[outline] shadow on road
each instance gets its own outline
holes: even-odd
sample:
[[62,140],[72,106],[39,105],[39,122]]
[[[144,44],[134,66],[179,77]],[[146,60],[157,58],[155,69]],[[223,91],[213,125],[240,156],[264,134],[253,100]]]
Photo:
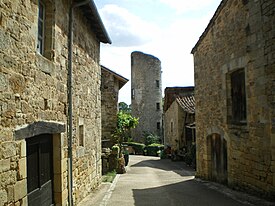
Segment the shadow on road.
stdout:
[[211,206],[237,206],[248,205],[244,204],[238,202],[223,194],[217,191],[213,190],[201,185],[200,183],[194,180],[187,180],[179,183],[172,184],[158,187],[154,188],[142,189],[133,189],[133,194],[135,202],[135,206],[146,206],[150,205],[167,206]]
[[131,165],[131,167],[149,167],[162,170],[168,171],[172,171],[182,176],[194,176],[195,174],[195,173],[194,169],[188,166],[182,161],[180,161],[174,162],[169,159],[163,159],[157,158],[153,160],[145,160],[140,162],[136,164]]

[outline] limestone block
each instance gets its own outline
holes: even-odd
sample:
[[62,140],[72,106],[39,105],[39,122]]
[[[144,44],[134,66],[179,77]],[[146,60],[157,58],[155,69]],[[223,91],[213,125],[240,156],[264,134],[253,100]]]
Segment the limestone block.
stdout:
[[17,201],[23,198],[27,195],[27,179],[23,179],[23,180],[16,182],[15,186],[14,187],[14,200]]
[[4,187],[5,186],[10,184],[14,184],[16,182],[17,174],[16,176],[16,171],[12,171],[14,170],[10,171],[4,172],[0,174],[0,184],[1,182],[0,186]]
[[23,140],[21,141],[20,142],[20,158],[25,157],[26,157],[26,142],[27,141]]
[[14,74],[10,77],[9,82],[10,86],[14,93],[19,93],[19,94],[23,92],[25,89],[25,81],[23,76],[18,74]]
[[0,205],[4,205],[8,200],[7,193],[5,190],[0,190]]
[[19,206],[28,206],[28,201],[27,196],[23,198],[21,202],[21,205]]
[[8,82],[6,78],[6,75],[5,75],[1,73],[0,76],[0,91],[6,91],[7,90]]
[[14,142],[3,142],[0,147],[0,156],[3,156],[4,158],[8,158],[12,157],[16,155],[16,143]]
[[9,170],[10,168],[10,159],[2,159],[4,160],[0,160],[0,172],[4,172]]
[[8,185],[10,186],[7,186],[8,202],[10,202],[14,200],[14,186],[12,185]]
[[26,161],[26,157],[24,158],[19,159],[18,164],[18,173],[19,175],[18,174],[19,179],[23,179],[27,177],[27,172]]

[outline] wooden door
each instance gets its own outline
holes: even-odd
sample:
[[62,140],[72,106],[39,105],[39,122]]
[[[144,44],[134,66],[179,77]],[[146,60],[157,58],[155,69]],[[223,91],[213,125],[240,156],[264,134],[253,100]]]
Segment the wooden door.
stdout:
[[48,206],[53,205],[53,167],[52,146],[53,148],[52,141],[52,134],[43,134],[26,139],[27,145],[27,179],[28,201],[28,206]]
[[211,166],[212,179],[219,182],[223,183],[227,183],[227,147],[226,140],[222,138],[221,137],[220,135],[216,134],[212,134],[211,139],[211,162],[212,162]]

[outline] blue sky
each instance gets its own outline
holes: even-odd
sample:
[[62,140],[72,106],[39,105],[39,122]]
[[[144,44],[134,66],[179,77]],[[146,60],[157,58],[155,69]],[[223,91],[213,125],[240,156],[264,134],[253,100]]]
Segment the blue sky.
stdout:
[[[131,61],[130,56],[132,51],[140,51],[155,56],[160,59],[162,67],[162,90],[166,87],[181,86],[194,86],[193,57],[190,53],[196,43],[212,17],[221,0],[134,0],[95,0],[100,15],[108,33],[113,43],[110,45],[101,44],[101,64],[129,79],[131,78]],[[120,91],[119,101],[123,101],[130,105],[131,102],[130,96],[131,86],[130,80]]]

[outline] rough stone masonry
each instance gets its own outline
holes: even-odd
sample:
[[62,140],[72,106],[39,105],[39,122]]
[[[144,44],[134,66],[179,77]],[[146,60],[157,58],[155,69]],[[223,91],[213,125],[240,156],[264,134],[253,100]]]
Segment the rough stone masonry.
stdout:
[[[53,196],[52,200],[55,205],[68,205],[68,199],[67,134],[66,130],[68,101],[67,100],[68,30],[68,18],[70,1],[64,0],[57,1],[45,0],[38,6],[38,1],[34,0],[19,1],[1,0],[0,5],[0,145],[0,205],[28,205],[29,192],[32,186],[29,182],[28,172],[34,171],[40,174],[37,168],[30,164],[32,151],[32,141],[41,149],[37,152],[43,159],[48,157],[39,152],[47,149],[39,143],[38,138],[43,139],[44,132],[50,135],[51,142],[48,151],[49,158],[40,163],[50,162],[50,168],[43,168],[50,173],[51,188]],[[101,182],[101,106],[99,52],[100,43],[104,37],[100,36],[100,26],[97,31],[84,14],[83,9],[89,12],[92,7],[86,6],[74,10],[73,73],[73,188],[73,198],[75,203],[79,202],[94,188]],[[41,28],[44,28],[42,37],[43,45],[41,51],[37,51],[38,37]],[[43,27],[38,27],[38,18]],[[37,16],[39,7],[41,16]],[[43,182],[39,182],[40,187]]]
[[233,187],[247,191],[273,199],[275,198],[275,68],[275,49],[274,45],[275,35],[275,1],[271,0],[223,0],[207,27],[192,51],[194,55],[195,79],[197,154],[197,176],[223,182]]

